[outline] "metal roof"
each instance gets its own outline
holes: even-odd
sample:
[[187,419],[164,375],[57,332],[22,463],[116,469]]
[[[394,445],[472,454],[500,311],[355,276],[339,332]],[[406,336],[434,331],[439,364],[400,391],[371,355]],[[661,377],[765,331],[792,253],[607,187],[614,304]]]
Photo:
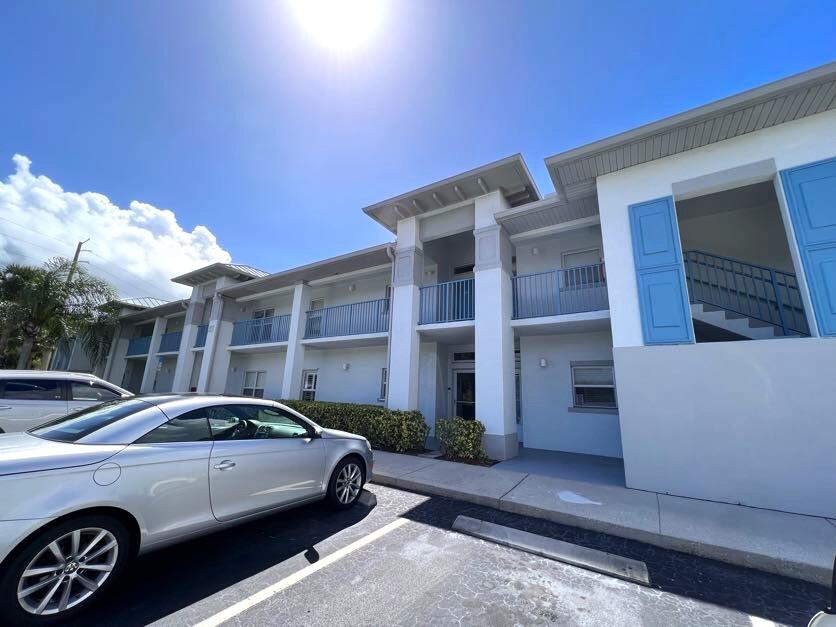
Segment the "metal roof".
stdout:
[[268,275],[269,273],[243,264],[223,263],[215,263],[209,265],[171,279],[174,282],[193,287],[200,284],[215,280],[223,276],[234,278],[240,280],[247,280],[260,278]]
[[238,298],[276,290],[292,286],[300,281],[312,281],[384,265],[391,264],[391,260],[387,252],[387,248],[394,248],[394,242],[378,245],[269,275],[262,278],[227,287],[221,291],[224,295],[234,298]]
[[166,317],[181,314],[185,315],[188,299],[174,301],[165,303],[156,307],[144,309],[140,311],[124,314],[120,317],[120,321],[131,323],[143,322],[158,317]]
[[169,302],[165,300],[151,297],[138,297],[136,298],[132,298],[118,299],[114,302],[128,307],[141,308],[151,308],[163,305]]
[[512,207],[540,199],[540,193],[521,155],[517,154],[425,186],[364,208],[364,212],[386,228],[394,233],[399,219],[410,217],[469,200],[499,189]]
[[836,62],[828,64],[637,128],[614,136],[549,157],[545,162],[559,197],[565,201],[591,195],[596,193],[596,177],[770,127],[827,111],[836,108]]

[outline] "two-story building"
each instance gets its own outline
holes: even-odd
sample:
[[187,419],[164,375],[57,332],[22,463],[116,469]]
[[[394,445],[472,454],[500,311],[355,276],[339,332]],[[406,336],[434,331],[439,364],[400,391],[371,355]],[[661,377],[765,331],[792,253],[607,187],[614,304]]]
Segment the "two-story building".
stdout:
[[192,288],[191,299],[125,314],[105,372],[111,381],[138,391],[189,391],[370,403],[420,410],[432,428],[437,417],[479,418],[486,426],[485,449],[493,459],[509,459],[523,446],[622,459],[628,487],[836,518],[836,129],[836,64],[830,64],[545,159],[555,192],[542,195],[519,154],[365,207],[364,212],[391,232],[395,241],[271,275],[243,266],[216,264],[173,279]]

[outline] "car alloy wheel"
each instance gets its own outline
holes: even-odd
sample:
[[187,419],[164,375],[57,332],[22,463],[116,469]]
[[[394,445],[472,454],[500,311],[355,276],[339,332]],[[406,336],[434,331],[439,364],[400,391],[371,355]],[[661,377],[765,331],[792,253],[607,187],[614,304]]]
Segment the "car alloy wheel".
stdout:
[[356,499],[362,488],[362,472],[359,466],[355,463],[349,461],[341,470],[336,481],[336,494],[337,498],[342,505],[349,505]]
[[109,576],[117,563],[119,543],[111,531],[97,527],[84,527],[64,534],[54,539],[41,549],[21,573],[17,588],[18,603],[26,612],[36,615],[56,615],[76,606],[85,601],[94,594]]

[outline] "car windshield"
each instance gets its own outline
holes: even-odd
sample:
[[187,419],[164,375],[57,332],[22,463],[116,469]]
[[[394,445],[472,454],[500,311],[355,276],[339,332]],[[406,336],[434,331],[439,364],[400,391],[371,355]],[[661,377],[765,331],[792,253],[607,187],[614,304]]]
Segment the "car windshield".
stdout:
[[109,402],[69,414],[28,431],[32,435],[53,441],[68,442],[76,442],[106,426],[149,407],[148,403],[137,399],[123,399]]

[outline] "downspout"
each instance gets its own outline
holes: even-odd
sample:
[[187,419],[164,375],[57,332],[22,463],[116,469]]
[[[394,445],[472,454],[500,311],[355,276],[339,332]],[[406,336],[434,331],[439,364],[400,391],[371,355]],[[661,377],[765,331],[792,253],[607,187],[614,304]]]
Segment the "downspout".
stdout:
[[386,246],[386,253],[391,262],[390,279],[390,293],[389,314],[390,318],[387,336],[387,384],[386,397],[384,401],[385,406],[388,407],[388,396],[389,383],[391,372],[391,345],[394,307],[393,309],[394,299],[394,293],[395,259],[393,246]]

